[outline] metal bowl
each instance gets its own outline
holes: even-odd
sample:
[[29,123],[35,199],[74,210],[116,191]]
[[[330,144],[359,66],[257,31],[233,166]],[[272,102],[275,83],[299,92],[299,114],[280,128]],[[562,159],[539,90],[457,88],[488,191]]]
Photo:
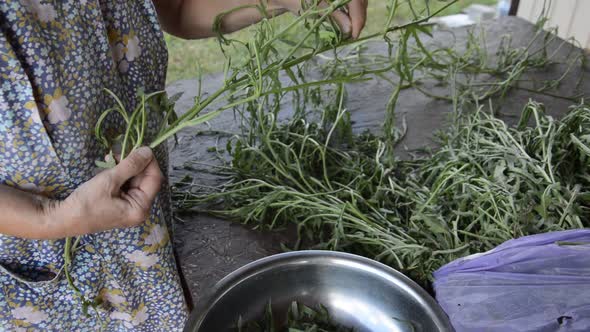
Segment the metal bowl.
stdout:
[[333,320],[340,325],[354,328],[357,332],[436,331],[453,331],[448,318],[435,301],[422,288],[399,272],[378,262],[352,254],[324,251],[297,251],[264,258],[240,268],[223,279],[198,303],[185,328],[185,332],[214,332],[235,331],[236,324],[241,315],[243,321],[257,320],[262,317],[269,299],[272,303],[274,317],[284,317],[291,302],[296,301],[315,308],[320,304],[326,307]]

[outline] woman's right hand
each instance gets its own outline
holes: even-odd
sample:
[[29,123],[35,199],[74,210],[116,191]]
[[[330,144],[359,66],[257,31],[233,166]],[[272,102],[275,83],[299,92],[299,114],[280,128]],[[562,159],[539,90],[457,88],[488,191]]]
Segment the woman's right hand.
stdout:
[[[351,0],[349,4],[346,5],[347,13],[341,11],[337,11],[332,14],[332,16],[338,24],[345,35],[348,35],[355,39],[359,37],[365,25],[367,16],[368,0]],[[284,8],[296,14],[301,10],[302,0],[274,0],[275,3]],[[327,2],[323,2],[322,5],[327,7]]]
[[93,233],[118,228],[134,227],[145,221],[148,217],[155,198],[161,187],[163,176],[156,159],[149,147],[141,147],[133,152],[113,168],[102,172],[78,188],[66,199],[60,202],[46,201],[45,216],[46,220],[44,224],[50,226],[59,223],[57,229],[62,228],[61,232],[50,237],[61,238]]

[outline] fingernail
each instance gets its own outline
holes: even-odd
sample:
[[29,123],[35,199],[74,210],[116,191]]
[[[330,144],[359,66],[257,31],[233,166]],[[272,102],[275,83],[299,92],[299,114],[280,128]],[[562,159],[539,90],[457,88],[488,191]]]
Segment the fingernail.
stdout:
[[348,22],[346,22],[345,27],[345,33],[350,34],[352,33],[352,25]]
[[138,148],[136,151],[137,154],[144,158],[150,158],[152,154],[152,152],[150,148],[146,146],[145,146]]
[[350,36],[352,31],[351,31],[352,29],[350,23],[346,22],[343,22],[341,26],[341,31],[343,35]]

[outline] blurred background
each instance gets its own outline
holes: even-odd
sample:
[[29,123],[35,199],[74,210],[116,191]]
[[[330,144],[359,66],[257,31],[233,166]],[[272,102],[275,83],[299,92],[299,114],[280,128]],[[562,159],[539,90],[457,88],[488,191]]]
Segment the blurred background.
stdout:
[[[564,39],[575,38],[578,47],[590,49],[590,23],[585,17],[590,11],[590,0],[461,0],[459,3],[442,12],[437,24],[455,27],[473,24],[483,20],[492,19],[498,16],[515,15],[534,23],[545,8],[549,27],[558,27],[558,35]],[[222,70],[224,62],[224,56],[215,38],[196,40],[185,40],[169,35],[165,35],[166,41],[169,50],[168,83],[183,79],[197,78],[198,73],[206,74]],[[375,33],[381,31],[387,19],[386,14],[386,7],[389,1],[381,0],[369,0],[368,19],[364,35]],[[400,23],[410,20],[412,14],[407,6],[402,6],[398,11],[396,21]],[[233,39],[248,40],[251,36],[253,29],[252,27],[230,35]],[[287,25],[294,17],[289,14],[285,14],[273,20],[278,27]],[[447,4],[445,0],[430,0],[429,2],[431,10],[435,10]],[[415,1],[423,4],[427,1]],[[421,10],[417,4],[415,10]],[[232,54],[235,60],[237,54]]]
[[[165,36],[169,52],[169,60],[167,81],[170,83],[181,79],[196,78],[200,66],[203,74],[215,72],[222,70],[224,61],[224,56],[219,47],[217,40],[213,38],[198,40],[185,40],[169,35]],[[387,19],[386,14],[387,13],[386,6],[389,1],[381,0],[369,0],[368,17],[367,26],[362,34],[370,34],[382,31],[384,25]],[[453,6],[441,14],[446,15],[456,14],[460,12],[464,9],[474,4],[479,4],[493,6],[495,10],[498,0],[461,0],[458,5]],[[253,28],[252,27],[230,35],[234,38],[241,40],[248,40],[251,35]],[[407,20],[412,16],[407,6],[403,6],[399,12],[396,19],[400,22]],[[287,25],[294,17],[290,14],[286,14],[275,19],[277,26]],[[445,5],[444,1],[435,0],[431,2],[432,11]]]

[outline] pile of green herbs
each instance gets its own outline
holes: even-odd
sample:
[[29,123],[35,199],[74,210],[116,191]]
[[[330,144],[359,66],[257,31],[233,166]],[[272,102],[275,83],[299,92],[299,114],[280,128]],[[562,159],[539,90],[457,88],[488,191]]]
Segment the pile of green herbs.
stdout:
[[[551,95],[568,73],[585,64],[585,56],[574,48],[562,63],[555,57],[559,49],[568,45],[557,40],[554,34],[542,32],[543,19],[529,45],[516,48],[506,36],[491,59],[482,34],[471,33],[462,52],[450,47],[427,47],[423,41],[431,32],[418,13],[414,21],[392,35],[385,31],[382,41],[389,46],[389,54],[369,54],[364,40],[330,55],[323,54],[320,66],[326,84],[298,89],[293,95],[295,113],[287,123],[278,121],[283,93],[253,100],[235,108],[241,116],[245,131],[228,143],[230,181],[217,191],[206,193],[182,184],[177,185],[175,197],[178,209],[199,209],[264,229],[280,229],[292,223],[309,248],[335,250],[359,254],[382,262],[402,271],[426,287],[435,269],[457,258],[491,249],[507,240],[527,235],[589,226],[590,200],[590,178],[588,171],[590,152],[590,110],[578,94],[557,97],[572,100],[573,107],[561,121],[546,115],[542,105],[532,102],[524,106],[520,123],[512,128],[496,116],[504,98],[510,89],[524,89],[531,93]],[[402,160],[396,157],[396,147],[406,132],[396,122],[395,109],[401,90],[415,88],[428,96],[449,101],[455,107],[450,127],[438,136],[438,151],[421,158]],[[377,76],[391,83],[393,91],[387,105],[383,134],[355,134],[346,107],[346,84],[350,78]],[[559,63],[565,67],[565,73],[547,81],[527,80],[527,73],[546,70]],[[307,80],[304,67],[301,72],[289,76],[301,86]],[[391,17],[404,1],[390,1]],[[428,88],[435,81],[437,93]]]
[[236,331],[241,332],[354,332],[354,329],[342,327],[333,322],[327,309],[321,305],[316,309],[307,306],[297,302],[292,302],[290,306],[285,319],[281,319],[273,314],[273,308],[270,301],[266,307],[264,315],[258,321],[243,322],[241,318],[238,320]]
[[[116,165],[115,155],[122,159],[135,149],[144,145],[155,148],[164,143],[182,130],[210,121],[222,112],[286,93],[334,83],[356,81],[364,75],[364,71],[336,78],[319,79],[314,81],[300,81],[295,78],[303,63],[318,54],[349,43],[332,20],[331,14],[347,5],[352,0],[341,0],[329,1],[325,7],[320,0],[309,1],[296,19],[287,26],[277,30],[270,20],[270,16],[266,9],[266,1],[261,1],[258,5],[243,6],[221,14],[215,21],[214,31],[223,31],[223,17],[231,12],[248,7],[256,8],[265,18],[258,28],[254,38],[246,42],[228,39],[219,33],[220,46],[238,48],[247,54],[244,61],[233,62],[229,57],[225,64],[223,83],[220,88],[206,95],[202,93],[200,82],[194,105],[183,114],[177,115],[174,110],[174,103],[180,96],[167,97],[164,91],[137,91],[137,99],[131,103],[125,103],[112,91],[104,89],[113,99],[112,107],[104,111],[97,121],[95,128],[95,136],[110,156],[106,161],[96,161],[99,168],[110,168]],[[70,272],[71,266],[81,238],[67,238],[64,247],[64,274],[69,284],[83,304],[84,312],[88,315],[88,308],[96,308],[100,303],[100,299],[82,294]],[[279,84],[278,77],[280,72],[288,72],[294,79],[292,84],[286,85]],[[395,31],[403,28],[403,26],[387,26],[384,31]],[[293,36],[290,32],[295,29],[306,32],[301,35]],[[150,122],[157,122],[159,126],[156,131],[149,127]],[[120,122],[124,125],[114,129],[113,123]],[[290,40],[284,39],[287,35],[291,36]]]
[[342,127],[349,126],[345,111],[340,112],[336,122],[326,130],[322,125],[299,120],[280,125],[274,121],[258,128],[260,140],[252,144],[239,138],[228,147],[232,159],[231,168],[235,178],[219,192],[188,199],[184,191],[176,197],[186,207],[205,202],[222,203],[219,208],[209,208],[209,212],[267,229],[282,228],[287,223],[295,224],[302,238],[310,239],[313,248],[351,252],[378,260],[402,271],[423,284],[429,280],[433,271],[442,265],[457,258],[491,249],[507,240],[527,235],[589,226],[590,206],[590,108],[586,105],[575,106],[565,118],[559,121],[545,115],[541,104],[530,103],[526,107],[519,125],[513,129],[483,109],[463,117],[440,138],[441,148],[428,158],[407,161],[385,158],[387,140],[370,134],[356,136],[349,133],[353,140],[341,141],[335,133]]

